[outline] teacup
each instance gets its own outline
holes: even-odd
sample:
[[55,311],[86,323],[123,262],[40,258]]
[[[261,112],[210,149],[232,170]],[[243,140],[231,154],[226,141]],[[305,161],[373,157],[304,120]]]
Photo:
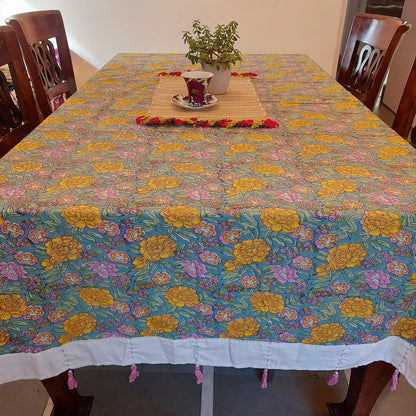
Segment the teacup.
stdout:
[[207,92],[208,86],[210,81],[214,74],[210,72],[200,71],[189,71],[182,74],[187,86],[189,98],[189,106],[194,107],[200,107],[208,104],[207,97]]

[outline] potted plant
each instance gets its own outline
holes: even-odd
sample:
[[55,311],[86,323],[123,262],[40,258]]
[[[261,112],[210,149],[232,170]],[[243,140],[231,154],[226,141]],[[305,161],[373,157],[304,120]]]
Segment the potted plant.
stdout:
[[226,25],[222,24],[217,25],[214,31],[211,31],[207,25],[203,25],[199,20],[194,20],[192,26],[192,32],[186,31],[183,34],[184,43],[189,45],[189,50],[185,55],[193,64],[200,63],[203,70],[214,74],[208,89],[211,94],[224,94],[227,90],[231,74],[231,65],[242,60],[240,51],[235,48],[235,43],[239,37],[237,30],[238,24],[236,21],[232,21]]

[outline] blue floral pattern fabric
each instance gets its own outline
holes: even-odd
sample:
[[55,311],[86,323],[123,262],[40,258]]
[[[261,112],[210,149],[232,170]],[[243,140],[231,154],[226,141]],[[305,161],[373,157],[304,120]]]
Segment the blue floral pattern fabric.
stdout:
[[90,81],[0,161],[0,353],[7,354],[38,352],[76,340],[102,339],[107,337],[226,338],[321,345],[368,344],[396,335],[415,346],[416,240],[416,152],[305,55],[247,55],[238,69],[259,74],[253,81],[268,116],[281,124],[277,129],[221,128],[194,128],[186,126],[137,126],[135,118],[146,114],[162,71],[181,71],[192,68],[181,55],[119,54],[97,73]]

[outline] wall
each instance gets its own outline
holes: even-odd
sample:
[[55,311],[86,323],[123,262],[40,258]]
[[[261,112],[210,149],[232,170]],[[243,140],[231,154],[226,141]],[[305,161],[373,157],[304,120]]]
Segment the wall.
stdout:
[[190,29],[193,20],[199,18],[202,22],[212,26],[234,20],[238,21],[240,38],[238,48],[244,53],[306,53],[331,75],[335,76],[346,8],[349,0],[173,0],[0,0],[0,20],[3,21],[8,15],[30,10],[59,9],[63,15],[70,46],[76,59],[74,63],[78,86],[82,85],[94,72],[119,52],[173,52],[184,53],[186,48],[182,40],[182,31]]

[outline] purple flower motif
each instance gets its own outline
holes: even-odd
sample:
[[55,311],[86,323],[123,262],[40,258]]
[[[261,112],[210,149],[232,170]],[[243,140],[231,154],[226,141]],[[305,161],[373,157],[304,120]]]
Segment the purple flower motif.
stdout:
[[387,288],[387,284],[391,283],[390,276],[387,274],[381,271],[376,271],[372,270],[365,273],[367,284],[373,289],[383,288]]
[[91,269],[102,278],[106,279],[110,277],[114,277],[117,276],[117,271],[118,271],[115,265],[104,261],[101,262],[95,261],[91,263]]
[[16,281],[20,278],[24,278],[26,274],[26,271],[21,266],[17,264],[12,262],[6,263],[7,262],[3,262],[1,263],[0,264],[0,275],[3,275],[10,280]]
[[194,260],[193,261],[187,260],[182,263],[182,266],[184,270],[189,276],[194,277],[204,277],[207,271],[204,265]]
[[277,265],[272,269],[273,273],[277,279],[280,283],[295,282],[295,280],[298,276],[297,277],[297,272],[295,269],[291,268],[288,266],[283,266]]

